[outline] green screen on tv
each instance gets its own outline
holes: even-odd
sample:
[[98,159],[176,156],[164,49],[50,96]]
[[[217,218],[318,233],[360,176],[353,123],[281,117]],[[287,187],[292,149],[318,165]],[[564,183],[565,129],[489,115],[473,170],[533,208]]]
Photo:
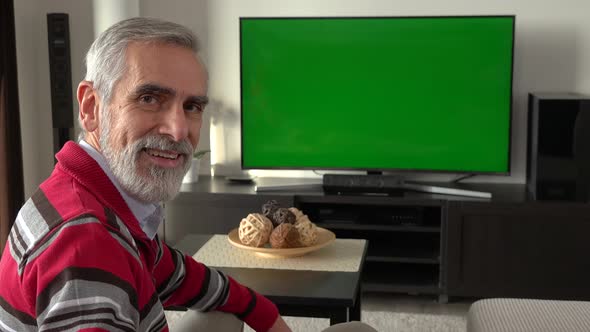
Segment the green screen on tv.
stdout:
[[401,170],[494,173],[509,173],[514,16],[463,16],[455,17],[305,18],[240,18],[242,165],[243,169],[284,169]]

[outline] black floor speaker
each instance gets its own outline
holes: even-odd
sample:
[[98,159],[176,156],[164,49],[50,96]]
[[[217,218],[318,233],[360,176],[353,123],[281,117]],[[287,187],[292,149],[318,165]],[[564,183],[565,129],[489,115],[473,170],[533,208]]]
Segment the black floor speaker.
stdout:
[[59,151],[64,144],[71,139],[71,134],[73,130],[73,108],[71,71],[70,48],[69,23],[68,14],[62,13],[48,13],[47,18],[48,46],[50,77],[52,121],[54,140],[54,152]]
[[590,185],[590,96],[577,94],[555,93],[530,93],[528,101],[528,133],[527,156],[527,187],[532,199],[543,200],[589,201]]

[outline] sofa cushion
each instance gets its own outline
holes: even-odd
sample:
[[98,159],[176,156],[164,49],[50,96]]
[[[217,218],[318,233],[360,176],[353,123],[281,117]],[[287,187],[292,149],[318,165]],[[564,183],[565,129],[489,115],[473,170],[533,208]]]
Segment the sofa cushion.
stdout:
[[493,298],[474,302],[469,309],[467,320],[467,332],[516,332],[524,331],[539,332],[552,331],[585,332],[590,331],[590,302],[525,299]]

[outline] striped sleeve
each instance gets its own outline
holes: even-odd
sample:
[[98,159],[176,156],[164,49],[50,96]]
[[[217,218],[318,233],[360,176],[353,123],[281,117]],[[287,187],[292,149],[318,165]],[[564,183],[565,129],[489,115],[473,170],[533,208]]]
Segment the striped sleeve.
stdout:
[[110,273],[100,269],[71,267],[63,270],[37,297],[37,321],[40,330],[77,331],[81,329],[91,329],[109,331],[118,331],[131,332],[136,330],[137,322],[139,321],[134,289],[130,284]]
[[205,265],[191,262],[192,258],[186,256],[179,251],[164,244],[161,257],[156,268],[157,291],[164,306],[180,306],[190,308],[201,311],[208,311],[216,309],[228,299],[229,286],[228,278],[222,273]]
[[183,254],[177,250],[164,245],[161,259],[156,267],[155,273],[160,297],[165,306],[180,306],[202,311],[217,310],[234,314],[256,331],[265,331],[269,329],[278,317],[278,311],[275,305],[266,298],[246,287],[238,283],[230,277],[221,272],[195,261],[192,257]]
[[65,221],[46,197],[43,191],[37,190],[21,209],[10,232],[10,237],[0,261],[1,286],[0,291],[0,331],[30,331],[45,330],[76,331],[82,329],[113,331],[135,331],[139,325],[138,298],[133,271],[141,271],[141,263],[138,259],[138,252],[129,245],[121,234],[108,229],[92,214],[83,214]]

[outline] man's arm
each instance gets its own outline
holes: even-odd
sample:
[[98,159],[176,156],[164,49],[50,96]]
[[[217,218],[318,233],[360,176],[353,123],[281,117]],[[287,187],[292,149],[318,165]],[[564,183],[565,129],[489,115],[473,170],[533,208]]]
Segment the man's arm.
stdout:
[[162,256],[156,268],[155,274],[161,299],[165,306],[184,306],[201,311],[217,310],[234,314],[257,331],[268,331],[278,320],[279,316],[277,307],[268,299],[235,281],[221,272],[201,264],[188,255],[184,255],[177,250],[164,245]]

